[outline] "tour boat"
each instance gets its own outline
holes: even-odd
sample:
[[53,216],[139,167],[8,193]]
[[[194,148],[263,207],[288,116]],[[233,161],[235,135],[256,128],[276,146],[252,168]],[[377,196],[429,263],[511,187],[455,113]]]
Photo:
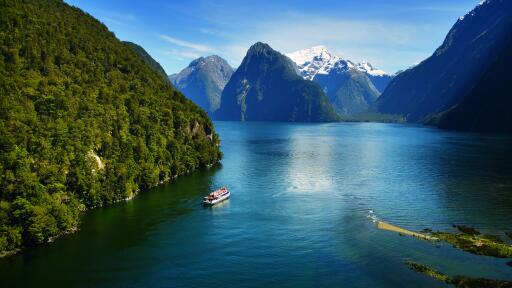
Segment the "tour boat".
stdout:
[[208,196],[204,197],[203,204],[208,206],[212,206],[225,200],[229,198],[230,197],[230,193],[226,187],[223,187],[211,193]]

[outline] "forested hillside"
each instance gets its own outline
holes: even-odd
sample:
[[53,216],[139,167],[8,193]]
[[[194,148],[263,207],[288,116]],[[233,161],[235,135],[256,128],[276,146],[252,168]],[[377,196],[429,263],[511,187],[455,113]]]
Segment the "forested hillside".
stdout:
[[123,41],[123,44],[124,43],[133,49],[150,67],[161,75],[167,78],[167,75],[165,71],[161,65],[149,55],[145,49],[139,45],[135,43],[127,41]]
[[165,76],[158,74],[135,52],[116,38],[104,25],[89,15],[58,0],[36,0],[30,1],[0,0],[0,113],[0,253],[16,250],[24,246],[43,243],[77,227],[79,211],[132,197],[138,190],[148,188],[199,167],[217,162],[221,156],[218,146],[218,138],[206,113],[171,87]]

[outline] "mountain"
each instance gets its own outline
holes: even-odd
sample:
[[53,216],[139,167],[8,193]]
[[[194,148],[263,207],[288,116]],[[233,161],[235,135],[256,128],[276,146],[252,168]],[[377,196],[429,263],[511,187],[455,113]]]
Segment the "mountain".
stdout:
[[371,81],[380,94],[382,93],[393,78],[394,77],[383,71],[373,67],[370,63],[365,61],[356,64],[348,59],[343,59],[335,55],[324,46],[322,45],[285,54],[296,63],[303,77],[308,80],[314,80],[314,77],[319,74],[329,74],[332,69],[338,67],[344,67],[347,71],[352,69],[364,73]]
[[97,207],[131,198],[140,190],[149,188],[195,169],[218,162],[221,156],[218,137],[206,113],[177,91],[137,53],[119,40],[100,22],[82,11],[59,0],[17,1],[0,1],[0,102],[0,256],[27,246],[45,243],[59,236],[77,229],[80,212],[88,208]]
[[512,114],[510,110],[512,106],[512,94],[510,89],[510,85],[512,78],[510,71],[512,64],[512,30],[507,44],[501,51],[498,56],[475,85],[459,104],[441,115],[438,124],[441,128],[481,132],[512,132]]
[[333,69],[327,74],[317,74],[314,78],[314,82],[318,83],[321,86],[338,113],[342,115],[351,115],[363,112],[369,108],[376,100],[379,96],[379,93],[370,80],[364,73],[356,69],[349,69],[345,66],[336,66],[339,64],[344,64],[341,62],[337,62]]
[[349,60],[343,59],[334,55],[324,46],[315,46],[315,47],[286,54],[289,58],[297,64],[300,74],[304,79],[313,81],[319,84],[328,97],[338,113],[345,115],[350,115],[359,113],[367,109],[373,104],[380,94],[371,79],[375,79],[376,83],[383,89],[391,77],[384,72],[374,68],[368,63],[355,64]]
[[222,94],[222,102],[220,107],[213,116],[217,119],[222,120],[249,121],[287,121],[310,122],[335,121],[340,120],[328,99],[317,84],[303,79],[298,73],[296,66],[288,57],[272,49],[269,45],[259,42],[249,48],[241,64],[235,72],[226,86]]
[[409,122],[420,122],[433,117],[452,108],[460,103],[482,76],[504,46],[508,35],[512,32],[512,1],[504,0],[488,0],[483,2],[465,16],[458,19],[447,35],[442,45],[428,58],[419,64],[397,75],[377,101],[376,108],[380,113],[397,114],[404,115]]
[[169,76],[169,78],[175,86],[179,90],[195,103],[209,113],[213,113],[220,107],[222,91],[234,72],[232,67],[222,58],[215,55],[205,57],[201,57],[191,62],[188,67],[181,71],[180,73]]
[[350,61],[341,59],[339,57],[335,56],[324,46],[316,46],[311,48],[301,50],[286,54],[286,56],[290,58],[297,65],[301,75],[307,80],[313,80],[317,74],[328,74],[338,62],[343,62],[338,65],[340,66],[345,66],[348,68],[352,68],[356,66]]
[[393,78],[395,76],[391,75],[390,75],[383,71],[375,68],[368,62],[364,61],[356,65],[358,70],[366,74],[366,75],[370,80],[375,87],[379,92],[379,94],[383,93]]
[[127,45],[137,53],[146,63],[148,65],[155,71],[159,74],[167,79],[167,75],[165,71],[161,65],[149,55],[145,49],[139,45],[135,43],[127,41],[123,41],[123,43]]

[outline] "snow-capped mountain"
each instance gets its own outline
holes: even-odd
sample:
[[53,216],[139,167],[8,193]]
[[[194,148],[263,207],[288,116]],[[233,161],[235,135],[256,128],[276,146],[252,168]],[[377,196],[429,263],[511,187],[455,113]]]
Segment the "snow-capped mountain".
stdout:
[[303,77],[308,80],[314,80],[315,76],[319,74],[328,75],[333,69],[337,69],[337,74],[353,69],[365,73],[370,79],[381,94],[392,78],[393,77],[382,70],[374,68],[369,62],[364,61],[357,64],[347,59],[344,59],[335,55],[324,46],[321,45],[310,48],[286,54],[291,59],[296,63]]
[[356,114],[365,111],[368,107],[372,105],[393,77],[381,70],[374,68],[369,62],[363,62],[357,64],[347,59],[344,59],[333,54],[324,46],[316,46],[311,48],[297,51],[292,53],[286,54],[297,66],[300,74],[304,79],[313,81],[319,84],[339,113],[343,115],[347,115]]
[[362,62],[357,64],[357,69],[358,69],[363,72],[364,72],[369,75],[374,76],[381,76],[388,75],[387,73],[382,70],[377,69],[372,66],[369,62],[365,61]]
[[356,66],[350,61],[346,60],[334,55],[324,46],[316,46],[311,48],[297,51],[292,53],[286,54],[290,59],[296,63],[303,77],[307,80],[313,80],[317,74],[328,74],[334,67],[347,70]]

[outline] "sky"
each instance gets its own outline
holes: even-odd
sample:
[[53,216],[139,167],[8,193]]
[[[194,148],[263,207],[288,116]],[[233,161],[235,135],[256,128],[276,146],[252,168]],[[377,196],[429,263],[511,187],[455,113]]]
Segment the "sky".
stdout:
[[241,0],[153,0],[149,1],[123,0],[64,0],[69,4],[80,8],[101,21],[122,40],[134,42],[140,45],[163,66],[168,74],[177,73],[187,66],[194,58],[216,54],[224,58],[235,68],[240,64],[248,48],[258,41],[267,43],[276,50],[287,53],[323,44],[336,55],[356,62],[367,61],[376,67],[390,73],[405,69],[420,62],[431,55],[442,42],[453,24],[477,5],[480,0],[328,0],[296,0],[292,1],[266,0],[247,1]]

